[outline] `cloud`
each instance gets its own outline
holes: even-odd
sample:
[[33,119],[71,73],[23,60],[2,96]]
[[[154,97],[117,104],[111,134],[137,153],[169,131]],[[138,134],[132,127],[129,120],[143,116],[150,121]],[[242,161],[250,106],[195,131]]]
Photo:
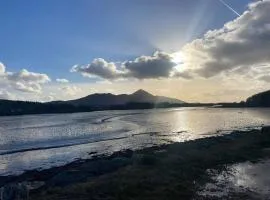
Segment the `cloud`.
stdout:
[[89,91],[89,89],[84,91],[79,87],[74,85],[71,85],[67,79],[63,79],[59,78],[55,80],[59,83],[54,82],[50,84],[46,84],[51,81],[50,77],[46,74],[28,71],[27,69],[23,69],[17,72],[9,72],[3,63],[0,63],[0,99],[20,100],[37,101],[42,102],[46,101],[68,99],[82,96],[84,93]]
[[69,83],[69,80],[65,79],[61,79],[60,78],[56,79],[56,82],[63,83]]
[[11,93],[5,90],[0,90],[0,99],[6,99],[11,100],[15,99],[15,95],[11,94]]
[[35,83],[27,83],[19,82],[16,82],[12,83],[13,88],[15,88],[15,89],[23,92],[27,92],[40,93],[42,89],[40,85],[41,84]]
[[5,73],[5,65],[4,64],[0,62],[0,75]]
[[29,70],[23,69],[21,71],[14,73],[7,73],[7,76],[8,80],[14,81],[16,82],[20,82],[37,83],[45,83],[50,81],[50,78],[45,74],[38,73],[32,72],[27,71]]
[[87,76],[95,75],[104,79],[113,80],[123,78],[150,79],[165,78],[175,77],[178,78],[190,79],[196,77],[210,78],[219,75],[232,76],[230,75],[249,76],[254,72],[259,80],[266,80],[266,77],[260,79],[266,72],[262,70],[261,66],[270,62],[270,0],[257,1],[250,4],[245,12],[235,19],[225,24],[222,28],[208,31],[202,38],[194,40],[184,46],[179,52],[182,56],[182,61],[177,70],[173,57],[177,52],[171,54],[163,52],[157,52],[150,56],[140,56],[131,61],[122,62],[118,67],[116,63],[109,63],[103,59],[95,59],[92,63],[85,66],[75,66],[72,70]]
[[41,85],[50,81],[50,77],[49,79],[48,75],[39,73],[31,72],[25,69],[22,69],[21,71],[14,73],[10,72],[6,72],[5,76],[9,84],[15,89],[25,92],[29,92],[40,93],[42,88]]
[[193,75],[188,71],[176,71],[173,73],[173,77],[178,78],[189,79],[193,79]]
[[70,85],[72,86],[66,86],[61,88],[61,90],[64,94],[66,96],[73,96],[77,94],[82,91],[81,88],[77,87],[78,86],[74,86]]
[[137,58],[133,61],[128,61],[123,63],[123,67],[127,70],[126,75],[128,77],[133,77],[139,79],[147,79],[164,78],[169,77],[172,70],[176,65],[176,63],[172,61],[174,60],[170,54],[163,52],[156,52],[151,56],[142,56]]
[[46,74],[31,72],[27,71],[29,70],[23,69],[18,72],[7,72],[5,67],[3,63],[0,63],[0,84],[2,88],[15,90],[23,92],[34,93],[40,93],[42,89],[42,85],[50,81],[50,78]]
[[121,74],[121,72],[117,70],[115,63],[111,62],[108,62],[101,58],[96,58],[98,59],[94,59],[90,64],[80,66],[78,65],[73,66],[71,70],[71,72],[78,72],[82,74],[84,76],[95,76],[100,77],[104,79],[108,79],[111,80],[115,79],[120,78]]
[[259,79],[264,81],[268,83],[270,83],[270,75],[262,75],[264,76],[260,76]]
[[[0,62],[0,96],[7,96],[9,95],[1,90],[5,90],[11,94],[18,94],[12,91],[24,92],[15,96],[33,98],[37,99],[41,96],[57,99],[66,99],[88,95],[92,88],[97,91],[105,91],[109,88],[119,92],[121,89],[126,92],[130,91],[130,88],[149,88],[151,84],[152,91],[170,88],[170,92],[175,96],[179,96],[178,91],[181,91],[181,95],[191,101],[213,100],[218,98],[226,100],[227,95],[229,100],[244,98],[259,89],[261,90],[269,88],[270,74],[270,0],[257,1],[249,5],[247,10],[234,20],[227,23],[221,28],[209,31],[200,38],[193,41],[185,45],[177,52],[170,53],[162,52],[156,52],[152,55],[142,56],[125,61],[117,62],[110,62],[102,58],[95,59],[88,64],[82,65],[76,65],[70,70],[84,76],[91,77],[93,76],[105,79],[105,81],[93,84],[87,83],[83,89],[67,83],[64,79],[58,78],[56,81],[60,83],[45,84],[51,80],[46,74],[31,72],[24,70],[15,73],[7,72],[6,67]],[[122,82],[113,83],[116,85],[109,85],[107,81],[118,80],[127,79]],[[248,88],[248,91],[240,93],[234,88]],[[182,84],[182,79],[194,79],[188,84]],[[216,97],[209,95],[201,95],[202,91],[211,94],[217,94]],[[175,58],[178,54],[178,63],[176,63]],[[134,81],[134,79],[142,80],[148,79],[144,81]],[[227,91],[223,93],[217,93],[221,90]],[[172,78],[168,82],[166,78]],[[64,82],[68,84],[59,84]],[[193,95],[197,95],[196,99]]]
[[[208,31],[202,38],[194,40],[186,45],[178,52],[171,53],[157,52],[150,56],[141,56],[129,61],[123,62],[118,65],[114,62],[109,63],[103,59],[96,59],[90,64],[83,66],[76,66],[71,70],[81,73],[86,76],[94,75],[108,80],[112,80],[124,78],[148,79],[169,78],[173,77],[177,78],[190,79],[198,77],[209,78],[220,75],[225,76],[245,76],[250,78],[253,74],[255,79],[266,81],[267,77],[263,77],[267,72],[261,66],[270,62],[270,0],[252,2],[248,6],[248,10],[235,19],[225,24],[222,28]],[[182,62],[177,65],[174,61],[173,56],[180,53]]]
[[241,74],[240,71],[234,71],[242,67],[246,69],[246,71],[255,70],[260,64],[270,63],[270,11],[270,0],[265,0],[263,1],[258,1],[249,5],[247,10],[241,16],[234,20],[225,24],[223,28],[215,30],[209,31],[201,39],[197,39],[186,45],[182,48],[183,60],[185,68],[192,72],[193,72],[202,77],[209,78],[225,72],[232,72]]
[[85,76],[96,76],[104,79],[111,80],[126,78],[147,79],[166,78],[170,77],[172,71],[176,64],[173,60],[172,56],[170,54],[163,52],[156,52],[151,56],[141,56],[131,61],[126,61],[119,64],[121,65],[117,68],[117,64],[112,62],[108,62],[101,58],[95,59],[94,58],[93,62],[87,65],[81,65],[83,66],[75,65],[71,70],[71,72],[79,72]]

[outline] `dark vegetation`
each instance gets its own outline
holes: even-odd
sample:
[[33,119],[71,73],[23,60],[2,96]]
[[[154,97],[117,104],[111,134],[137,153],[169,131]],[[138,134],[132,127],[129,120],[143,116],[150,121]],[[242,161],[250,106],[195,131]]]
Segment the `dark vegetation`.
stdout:
[[267,91],[260,93],[256,94],[252,96],[247,99],[247,104],[248,106],[257,107],[257,106],[270,107],[270,90],[268,91]]
[[14,115],[35,114],[39,114],[60,113],[64,113],[81,112],[85,112],[94,111],[91,108],[82,106],[77,107],[72,105],[65,104],[57,105],[59,104],[49,103],[32,102],[22,101],[21,101],[0,100],[0,115],[4,116],[5,115]]
[[[84,200],[88,199],[95,200],[107,199],[114,200],[118,199],[129,200],[129,199],[152,200],[189,199],[204,199],[196,194],[200,186],[209,181],[209,177],[206,172],[207,169],[212,169],[223,170],[227,164],[231,164],[239,162],[250,161],[255,162],[259,160],[270,156],[270,152],[267,150],[270,146],[270,129],[265,127],[262,131],[258,130],[253,130],[245,132],[237,131],[229,135],[206,138],[182,143],[177,143],[144,149],[136,151],[127,150],[124,152],[119,152],[107,157],[105,156],[95,157],[91,160],[79,161],[72,163],[62,167],[58,167],[42,171],[30,171],[18,177],[4,177],[0,179],[2,185],[6,185],[11,182],[36,181],[41,181],[45,184],[38,189],[30,191],[30,199],[49,200],[65,199],[68,200]],[[247,195],[245,199],[249,199]],[[233,197],[230,199],[238,199]]]
[[238,107],[243,106],[243,104],[233,103],[216,104],[190,103],[177,104],[175,103],[161,103],[157,104],[149,103],[143,103],[131,102],[124,105],[119,105],[97,106],[80,106],[68,104],[63,103],[59,104],[51,102],[46,103],[34,102],[17,101],[5,100],[0,100],[0,115],[5,116],[15,115],[36,114],[64,113],[86,112],[106,110],[121,110],[144,109],[163,108],[186,107],[213,106],[218,105],[225,107]]
[[186,107],[192,107],[211,106],[234,107],[244,107],[244,104],[234,103],[213,104],[195,103],[185,103],[181,104],[171,103],[161,103],[157,104],[149,103],[143,103],[131,102],[124,105],[92,106],[78,106],[64,103],[58,104],[51,102],[46,103],[34,102],[16,101],[4,100],[0,100],[0,116],[20,115],[31,114],[40,114],[63,113],[87,112],[95,111],[108,110],[123,110],[144,109],[163,108]]

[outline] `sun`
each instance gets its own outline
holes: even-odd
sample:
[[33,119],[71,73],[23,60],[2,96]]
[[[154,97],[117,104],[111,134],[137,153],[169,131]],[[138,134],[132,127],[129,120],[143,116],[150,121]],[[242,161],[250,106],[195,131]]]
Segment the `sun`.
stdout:
[[183,56],[181,52],[174,52],[176,53],[172,53],[172,60],[174,63],[179,64],[183,63]]

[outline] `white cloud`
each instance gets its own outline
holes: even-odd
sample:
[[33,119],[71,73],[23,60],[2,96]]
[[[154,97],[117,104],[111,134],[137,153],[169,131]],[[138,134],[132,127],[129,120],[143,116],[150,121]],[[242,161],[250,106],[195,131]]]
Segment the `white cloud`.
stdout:
[[262,1],[258,1],[249,5],[248,10],[244,12],[241,16],[234,20],[225,24],[223,28],[216,30],[208,31],[203,38],[195,40],[183,47],[181,51],[183,55],[183,67],[191,72],[196,74],[199,76],[207,78],[222,74],[232,72],[243,76],[243,72],[248,72],[256,70],[261,67],[261,65],[270,62],[270,11],[270,0],[266,0]]
[[137,58],[132,61],[128,61],[120,63],[120,67],[118,69],[116,66],[117,64],[112,62],[108,62],[101,58],[94,59],[92,63],[85,65],[80,66],[78,65],[74,66],[71,70],[73,72],[79,72],[85,76],[97,76],[101,78],[110,80],[126,78],[147,79],[166,78],[170,77],[172,71],[176,64],[173,60],[173,58],[170,54],[163,52],[156,52],[151,56],[141,56]]
[[71,72],[78,72],[82,74],[84,76],[97,76],[102,78],[111,80],[116,79],[120,77],[121,72],[117,70],[115,63],[111,62],[108,62],[101,58],[96,58],[98,59],[94,59],[90,64],[80,66],[78,65],[73,66],[71,70]]
[[[0,63],[0,84],[1,88],[10,93],[16,91],[24,92],[29,93],[41,93],[42,89],[42,85],[50,81],[50,78],[45,74],[33,72],[29,72],[28,70],[24,69],[18,72],[10,72],[6,71],[6,68],[3,63]],[[2,90],[2,94],[4,94],[3,92]]]
[[5,73],[5,65],[4,64],[0,62],[0,75]]
[[48,75],[39,73],[31,72],[25,69],[23,69],[20,71],[15,73],[9,72],[6,73],[5,76],[6,79],[8,84],[15,89],[25,92],[29,92],[40,93],[42,89],[41,85],[50,81],[50,77],[49,79]]
[[[21,73],[19,72],[17,73],[5,73],[3,77],[0,76],[0,99],[18,100],[22,100],[44,102],[56,100],[65,100],[77,98],[88,95],[91,90],[88,85],[84,86],[84,90],[82,90],[80,84],[78,86],[70,83],[61,84],[54,82],[49,84],[45,84],[49,81],[49,77],[40,77],[40,81],[38,81],[34,78],[27,77],[19,75],[17,75]],[[12,77],[7,77],[11,75],[15,75]],[[40,73],[32,73],[35,75]]]
[[76,95],[80,92],[82,91],[81,88],[78,87],[73,85],[69,85],[69,86],[62,87],[61,90],[64,94],[64,96],[72,96]]
[[50,78],[45,74],[38,73],[32,72],[27,71],[29,70],[23,69],[21,71],[14,73],[7,73],[7,77],[9,81],[10,80],[16,82],[20,82],[37,83],[45,83],[50,81]]
[[[95,75],[108,80],[123,78],[150,79],[174,77],[189,79],[197,76],[207,78],[223,74],[224,75],[238,74],[240,76],[250,76],[253,72],[256,76],[257,80],[269,80],[265,76],[266,71],[262,69],[263,64],[268,64],[270,60],[270,0],[257,1],[249,5],[247,11],[234,20],[227,23],[220,29],[208,31],[202,38],[195,40],[185,45],[180,51],[170,54],[163,52],[157,52],[150,56],[141,56],[131,61],[122,62],[117,70],[116,63],[109,63],[102,59],[96,59],[91,64],[84,66],[77,66],[73,68],[73,71],[81,72],[85,75]],[[180,52],[182,61],[177,68],[173,56]]]
[[[220,29],[212,30],[208,31],[202,38],[193,41],[185,45],[179,52],[175,52],[171,54],[163,52],[157,52],[150,56],[142,56],[138,57],[133,60],[120,63],[108,62],[101,58],[95,59],[89,65],[77,65],[72,68],[71,72],[78,72],[85,76],[96,76],[104,79],[111,80],[125,78],[148,79],[167,78],[174,77],[176,78],[191,79],[197,76],[198,77],[210,78],[222,74],[227,76],[236,75],[249,77],[254,73],[256,79],[267,81],[269,80],[265,74],[266,72],[262,66],[270,62],[270,4],[270,0],[259,1],[249,4],[247,11],[234,20],[227,23]],[[176,66],[174,55],[181,54],[182,63]]]
[[65,79],[61,79],[60,78],[56,79],[56,82],[63,83],[69,83],[69,80]]
[[0,90],[0,99],[4,99],[13,100],[15,99],[15,95],[14,95],[9,92],[5,90]]
[[16,83],[12,83],[13,88],[15,88],[15,89],[23,92],[27,92],[40,93],[42,89],[40,85],[41,84],[35,83],[28,83],[18,82],[14,82]]

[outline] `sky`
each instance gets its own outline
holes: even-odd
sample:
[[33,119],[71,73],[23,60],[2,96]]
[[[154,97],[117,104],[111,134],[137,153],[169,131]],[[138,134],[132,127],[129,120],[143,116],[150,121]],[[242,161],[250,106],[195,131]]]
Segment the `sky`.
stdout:
[[189,102],[211,102],[240,101],[255,93],[269,89],[270,73],[270,0],[160,0],[113,0],[39,0],[10,0],[0,2],[0,98],[33,101],[45,101],[74,99],[94,93],[131,93],[139,89],[143,89],[153,94],[177,98]]

